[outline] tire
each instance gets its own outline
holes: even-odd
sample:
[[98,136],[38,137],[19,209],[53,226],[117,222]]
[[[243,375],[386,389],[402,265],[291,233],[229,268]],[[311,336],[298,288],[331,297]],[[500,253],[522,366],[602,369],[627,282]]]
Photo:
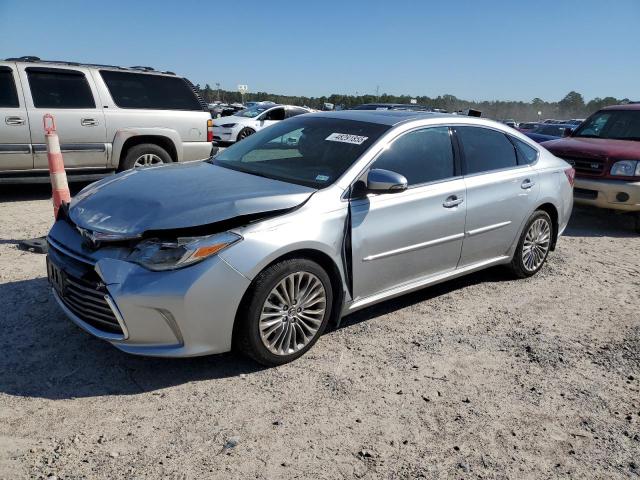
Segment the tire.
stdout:
[[[333,295],[330,278],[322,267],[309,259],[295,258],[281,261],[267,268],[256,277],[239,311],[234,330],[234,349],[244,354],[265,366],[276,366],[290,362],[301,356],[309,350],[323,333],[331,316]],[[306,304],[298,303],[297,295],[306,296]],[[293,300],[286,290],[295,292]],[[298,282],[298,289],[289,281]],[[320,299],[324,293],[324,302]]]
[[[510,271],[518,278],[524,278],[533,276],[541,269],[544,264],[549,253],[554,233],[554,228],[553,223],[549,215],[545,212],[541,210],[537,210],[531,216],[527,222],[519,240],[516,250],[509,266]],[[531,255],[522,255],[527,251],[531,252]],[[529,248],[531,244],[538,245],[533,247]],[[539,226],[541,230],[536,230]]]
[[144,166],[165,164],[173,161],[171,157],[167,151],[158,145],[146,143],[133,146],[128,150],[124,159],[120,163],[120,171]]
[[639,234],[640,234],[640,212],[636,212],[634,215],[634,231]]
[[246,127],[241,130],[238,134],[236,140],[236,142],[241,140],[255,133],[255,130],[252,129],[248,127]]

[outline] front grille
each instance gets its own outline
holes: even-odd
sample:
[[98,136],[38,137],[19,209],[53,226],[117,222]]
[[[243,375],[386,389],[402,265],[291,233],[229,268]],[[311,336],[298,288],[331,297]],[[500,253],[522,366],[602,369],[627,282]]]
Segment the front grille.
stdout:
[[64,278],[61,298],[63,303],[76,315],[86,323],[97,329],[110,333],[122,335],[123,331],[113,311],[104,297],[108,294],[104,285],[100,283],[86,279],[75,278],[67,274]]
[[576,171],[576,173],[589,175],[592,176],[598,176],[604,174],[606,166],[606,162],[602,159],[594,159],[575,157],[563,157],[563,159],[573,166]]
[[125,336],[123,330],[114,311],[109,304],[106,298],[109,294],[104,284],[94,270],[91,264],[80,261],[81,257],[72,257],[50,239],[49,244],[49,255],[47,261],[48,278],[64,305],[74,314],[87,324],[106,333]]

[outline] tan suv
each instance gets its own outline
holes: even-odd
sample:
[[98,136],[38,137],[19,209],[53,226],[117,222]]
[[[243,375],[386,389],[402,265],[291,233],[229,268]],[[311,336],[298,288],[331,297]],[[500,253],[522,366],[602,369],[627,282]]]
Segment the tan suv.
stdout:
[[0,61],[0,183],[48,181],[47,160],[42,123],[43,114],[50,113],[54,115],[69,180],[92,180],[114,171],[154,164],[209,158],[212,148],[212,120],[205,104],[189,81],[170,72],[158,72],[149,67],[121,67],[40,60],[36,57],[19,57]]

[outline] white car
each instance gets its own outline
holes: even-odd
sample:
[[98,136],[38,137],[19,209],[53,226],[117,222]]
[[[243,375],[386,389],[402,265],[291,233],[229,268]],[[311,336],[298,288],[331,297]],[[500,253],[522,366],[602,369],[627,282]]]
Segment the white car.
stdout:
[[258,131],[279,121],[302,114],[311,113],[310,109],[302,107],[287,105],[257,105],[257,106],[240,111],[233,115],[216,119],[213,124],[213,137],[214,141],[223,142],[235,142],[243,139]]

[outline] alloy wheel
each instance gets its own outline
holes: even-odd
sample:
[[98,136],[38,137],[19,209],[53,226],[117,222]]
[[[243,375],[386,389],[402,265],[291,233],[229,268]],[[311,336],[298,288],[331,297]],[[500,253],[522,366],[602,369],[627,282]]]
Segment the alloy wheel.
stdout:
[[526,234],[522,250],[522,259],[524,267],[527,271],[532,272],[536,271],[541,266],[545,259],[549,250],[551,235],[551,227],[548,221],[544,218],[537,218],[530,226]]
[[134,168],[144,167],[153,165],[164,164],[162,158],[155,154],[151,153],[145,153],[137,158],[134,163]]
[[278,282],[268,295],[264,303],[259,320],[259,328],[261,340],[267,349],[274,354],[280,356],[293,354],[303,348],[316,336],[324,318],[327,300],[325,287],[316,275],[303,271],[290,274]]

